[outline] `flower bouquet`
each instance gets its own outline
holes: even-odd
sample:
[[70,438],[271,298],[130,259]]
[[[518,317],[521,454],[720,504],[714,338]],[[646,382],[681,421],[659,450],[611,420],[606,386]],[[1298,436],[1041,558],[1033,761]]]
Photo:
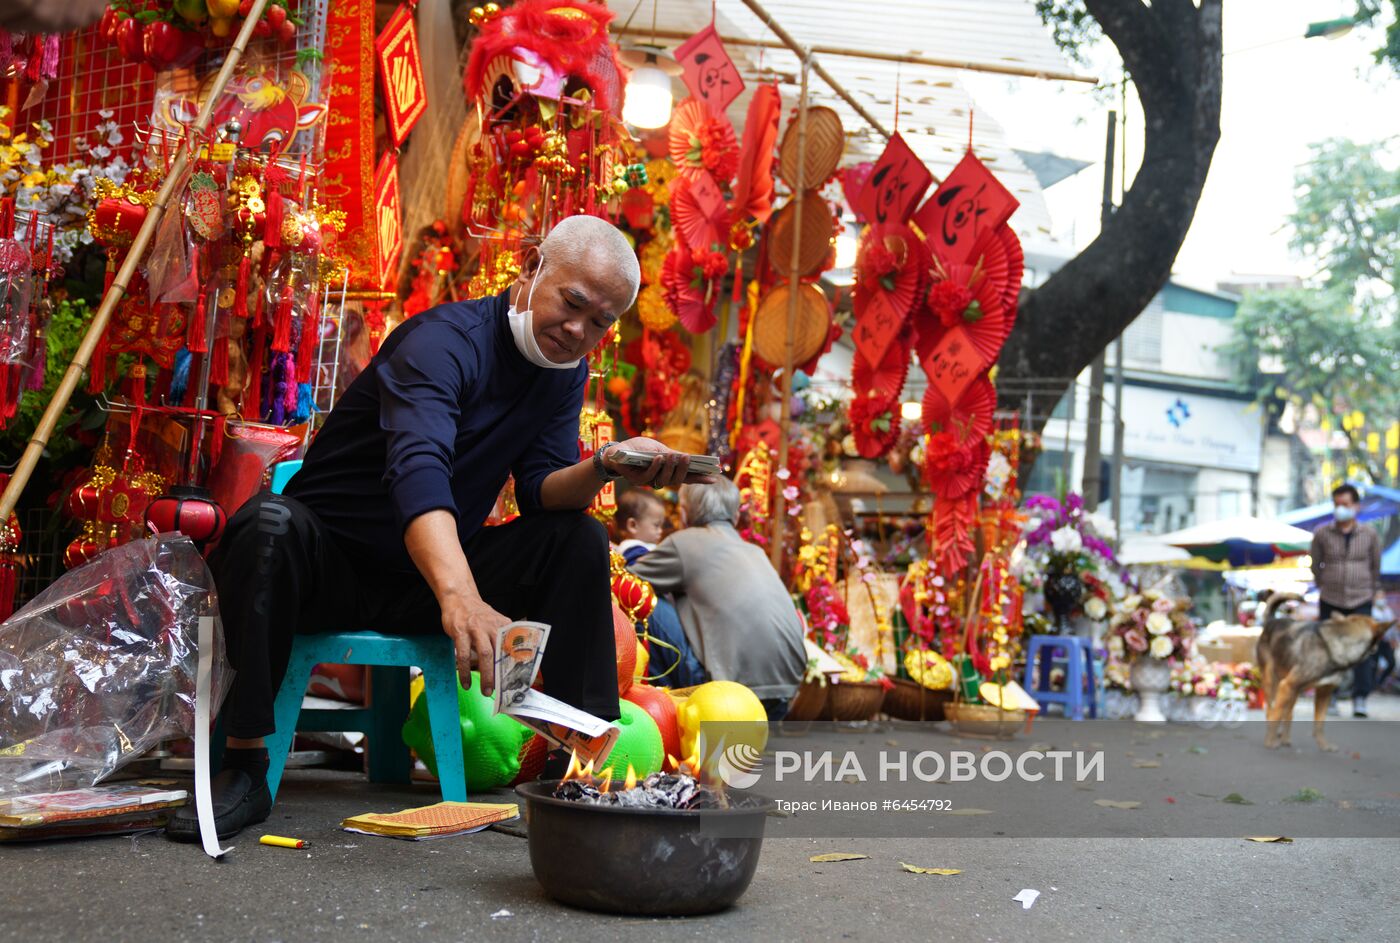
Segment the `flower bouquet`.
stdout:
[[[1112,521],[1085,512],[1082,497],[1071,493],[1062,501],[1047,495],[1034,495],[1026,500],[1025,551],[1018,568],[1022,584],[1028,592],[1042,593],[1055,616],[1054,629],[1064,633],[1069,619],[1081,614],[1097,622],[1106,617],[1114,600],[1122,597],[1126,590],[1125,577],[1107,540],[1113,537]],[[1036,627],[1051,628],[1047,622]]]
[[1134,719],[1158,723],[1166,719],[1160,707],[1160,695],[1169,689],[1171,677],[1170,659],[1185,659],[1195,632],[1194,626],[1188,614],[1191,607],[1190,599],[1173,600],[1157,588],[1125,598],[1116,609],[1110,624],[1107,641],[1110,658],[1130,660],[1130,687],[1140,695],[1141,705]]

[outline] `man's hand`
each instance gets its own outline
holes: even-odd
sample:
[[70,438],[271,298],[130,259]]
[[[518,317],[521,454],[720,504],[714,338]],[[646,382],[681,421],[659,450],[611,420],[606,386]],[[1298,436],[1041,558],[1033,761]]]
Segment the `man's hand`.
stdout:
[[673,488],[683,483],[710,483],[715,480],[714,476],[688,473],[689,458],[686,454],[673,451],[660,442],[646,437],[635,437],[618,443],[618,447],[630,451],[656,453],[649,467],[638,467],[621,464],[614,459],[613,449],[603,455],[603,462],[611,469],[623,475],[630,483],[660,489]]
[[463,687],[469,687],[474,652],[481,681],[481,693],[489,697],[494,691],[495,638],[500,628],[512,621],[479,599],[473,600],[451,598],[441,603],[443,631],[453,640],[459,674]]

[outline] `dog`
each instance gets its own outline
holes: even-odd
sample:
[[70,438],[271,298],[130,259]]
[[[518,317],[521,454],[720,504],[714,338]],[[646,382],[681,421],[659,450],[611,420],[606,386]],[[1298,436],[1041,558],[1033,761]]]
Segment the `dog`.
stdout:
[[1291,745],[1291,722],[1297,698],[1309,687],[1314,687],[1314,739],[1321,750],[1331,752],[1338,749],[1326,741],[1323,730],[1327,708],[1334,689],[1344,680],[1342,674],[1363,660],[1393,622],[1381,623],[1365,615],[1335,615],[1326,620],[1302,621],[1276,615],[1278,608],[1288,602],[1302,602],[1297,594],[1274,594],[1267,603],[1263,620],[1264,627],[1255,651],[1266,702],[1267,728],[1265,746],[1271,749]]

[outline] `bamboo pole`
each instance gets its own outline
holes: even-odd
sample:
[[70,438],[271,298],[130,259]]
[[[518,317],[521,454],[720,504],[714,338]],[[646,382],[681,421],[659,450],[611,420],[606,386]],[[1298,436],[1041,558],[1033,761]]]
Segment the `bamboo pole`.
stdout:
[[[1093,84],[1098,84],[1098,78],[1065,71],[1036,69],[1031,67],[997,63],[986,63],[926,56],[918,53],[903,53],[820,44],[809,47],[814,54],[916,65],[1048,80]],[[797,49],[796,40],[790,43],[783,38],[777,41],[736,36],[721,36],[721,41],[728,46],[742,46],[772,49]],[[658,30],[654,32],[637,28],[622,27],[612,29],[615,34],[627,36],[653,36],[658,39],[683,40],[689,39],[693,33],[676,30]],[[744,0],[745,4],[757,13],[767,26],[782,38],[770,15],[759,13],[760,8],[757,4]],[[827,78],[819,65],[814,64],[814,69],[826,82]]]
[[[189,147],[181,146],[153,203],[110,287],[106,292],[76,352],[41,419],[0,499],[0,521],[7,520],[14,509],[47,444],[83,375],[116,307],[124,294],[161,220],[188,163]],[[216,103],[233,74],[268,0],[252,0],[252,5],[240,31],[215,79],[208,96],[187,136],[191,144],[208,126]]]
[[[802,241],[802,220],[804,197],[808,107],[808,91],[811,54],[804,50],[802,54],[801,88],[797,116],[797,149],[798,157],[793,184],[792,208],[793,238],[790,260],[788,284],[789,294],[788,299],[781,409],[778,470],[787,468],[795,351],[795,336],[798,305],[800,298],[800,264]],[[787,515],[783,481],[779,477],[770,540],[770,558],[775,569],[781,574],[785,545]]]

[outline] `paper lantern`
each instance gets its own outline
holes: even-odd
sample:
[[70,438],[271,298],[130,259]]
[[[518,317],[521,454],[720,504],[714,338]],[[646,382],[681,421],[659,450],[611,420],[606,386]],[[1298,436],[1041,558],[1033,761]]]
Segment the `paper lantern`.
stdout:
[[205,488],[185,485],[172,486],[169,493],[154,500],[146,510],[145,519],[148,525],[153,526],[161,533],[178,532],[188,537],[201,549],[209,543],[216,542],[223,532],[227,519],[224,511]]
[[662,736],[656,723],[644,708],[624,699],[620,703],[621,717],[615,722],[621,731],[616,743],[606,759],[598,764],[598,771],[601,776],[604,770],[611,769],[614,781],[621,785],[629,764],[639,778],[661,770],[664,759]]
[[681,759],[681,740],[675,701],[666,690],[637,682],[623,697],[625,701],[632,703],[643,709],[655,722],[662,737],[662,746],[666,755]]

